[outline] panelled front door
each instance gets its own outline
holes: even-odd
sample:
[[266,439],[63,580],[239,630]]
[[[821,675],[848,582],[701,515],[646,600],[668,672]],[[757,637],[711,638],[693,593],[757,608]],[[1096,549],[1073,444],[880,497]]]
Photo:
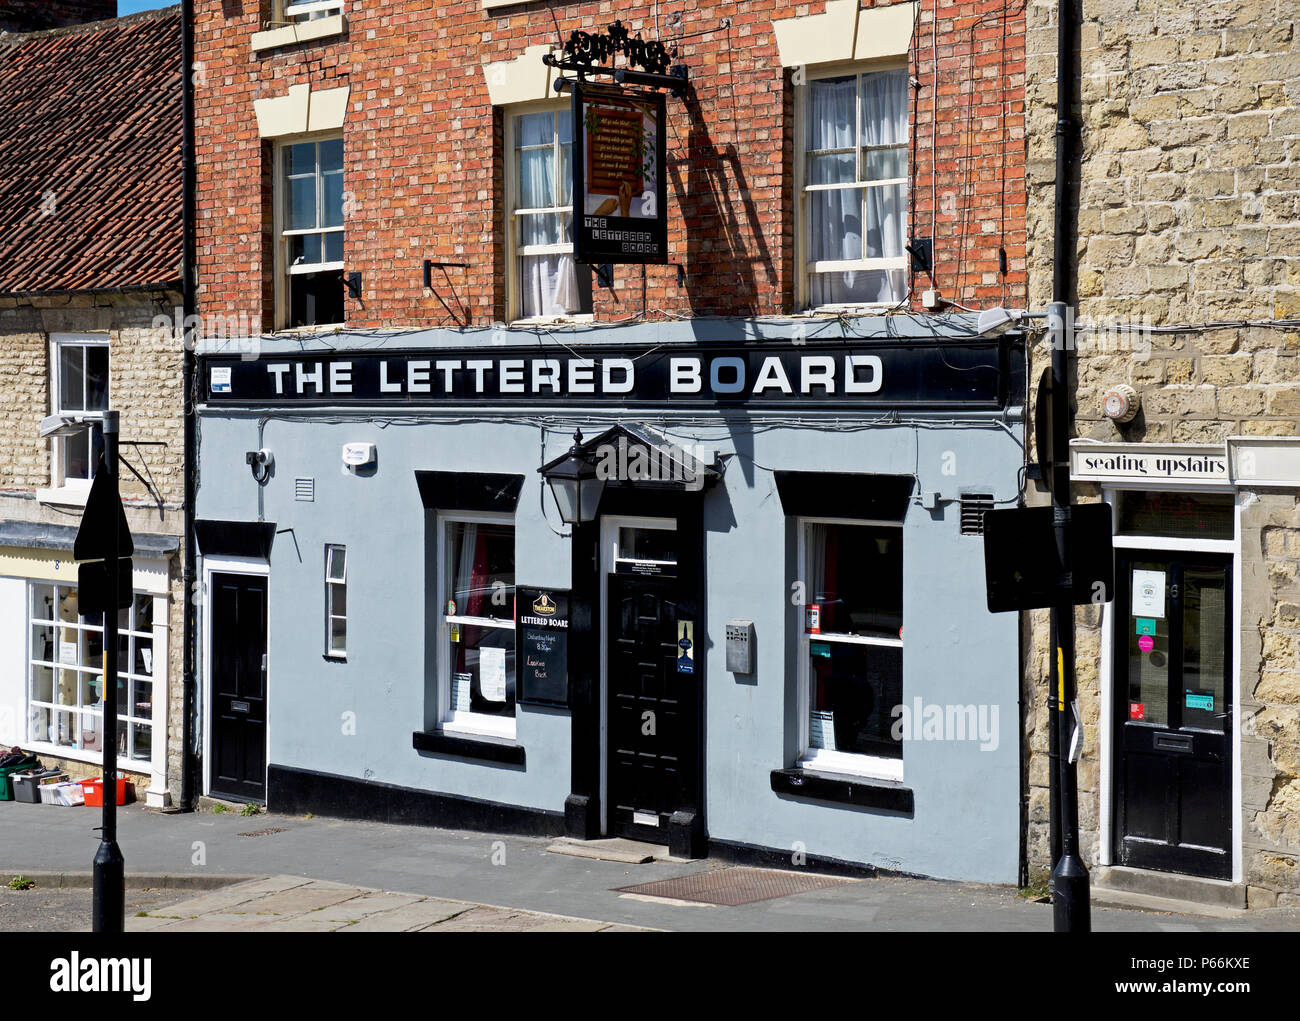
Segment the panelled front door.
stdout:
[[1226,880],[1231,875],[1232,698],[1231,679],[1231,558],[1220,554],[1117,551],[1117,599],[1115,609],[1115,860],[1117,864]]
[[216,795],[256,801],[266,800],[266,697],[267,577],[213,572],[211,579],[211,634],[212,748],[211,791]]
[[607,583],[606,651],[607,735],[607,832],[662,844],[669,842],[669,817],[693,800],[687,791],[695,775],[698,677],[693,643],[694,623],[679,620],[681,581],[678,576],[678,533],[670,520],[644,519],[620,521],[610,537]]

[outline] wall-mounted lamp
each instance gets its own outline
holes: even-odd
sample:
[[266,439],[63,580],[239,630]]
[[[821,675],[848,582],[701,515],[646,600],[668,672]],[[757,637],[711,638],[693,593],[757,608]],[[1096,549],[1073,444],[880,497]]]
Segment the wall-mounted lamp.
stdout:
[[606,482],[598,474],[588,452],[582,448],[583,439],[580,429],[573,434],[574,444],[566,454],[544,465],[539,470],[550,487],[562,521],[571,525],[588,523],[594,520]]

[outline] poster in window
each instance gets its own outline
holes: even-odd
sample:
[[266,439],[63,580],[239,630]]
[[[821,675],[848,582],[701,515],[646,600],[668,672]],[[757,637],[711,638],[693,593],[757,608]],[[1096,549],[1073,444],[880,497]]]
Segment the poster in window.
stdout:
[[664,263],[668,262],[665,165],[665,100],[662,94],[633,92],[575,84],[573,91],[575,133],[573,162],[575,207],[574,248],[577,263]]
[[568,704],[568,675],[567,644],[569,624],[569,591],[518,586],[516,590],[516,661],[519,678],[519,701],[523,703],[562,706]]

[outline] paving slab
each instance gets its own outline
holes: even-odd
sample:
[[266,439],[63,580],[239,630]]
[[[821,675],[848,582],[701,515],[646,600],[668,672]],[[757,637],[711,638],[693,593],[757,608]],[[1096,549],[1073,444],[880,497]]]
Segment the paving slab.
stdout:
[[414,903],[385,912],[377,912],[362,918],[354,924],[343,924],[338,931],[347,932],[395,932],[418,931],[435,925],[466,911],[471,905],[440,900],[424,899]]

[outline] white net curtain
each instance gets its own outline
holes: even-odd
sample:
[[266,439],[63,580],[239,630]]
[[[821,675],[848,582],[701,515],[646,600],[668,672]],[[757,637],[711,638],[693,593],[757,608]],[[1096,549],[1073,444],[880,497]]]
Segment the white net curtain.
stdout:
[[810,273],[812,304],[894,303],[905,294],[904,246],[907,221],[906,151],[908,127],[908,72],[897,70],[814,80],[809,83],[806,132],[807,172],[808,262],[899,259],[899,268],[846,268]]
[[[568,110],[526,115],[516,117],[516,162],[518,244],[522,252],[531,247],[572,245],[572,116]],[[584,296],[571,252],[537,252],[519,255],[520,289],[519,313],[522,318],[571,315],[590,311],[590,299]]]

